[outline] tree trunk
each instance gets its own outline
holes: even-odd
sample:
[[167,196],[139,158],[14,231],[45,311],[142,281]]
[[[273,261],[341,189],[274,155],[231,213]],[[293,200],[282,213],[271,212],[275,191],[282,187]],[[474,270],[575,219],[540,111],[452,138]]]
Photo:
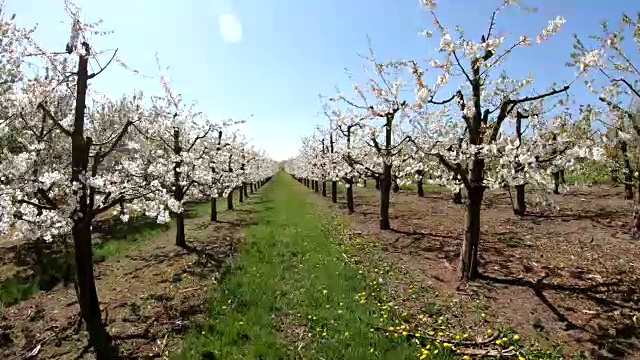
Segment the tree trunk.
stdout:
[[185,248],[187,247],[186,243],[185,232],[185,223],[184,212],[181,212],[176,214],[176,235],[175,244],[180,247]]
[[553,173],[553,194],[559,195],[560,175],[560,171],[557,171]]
[[365,177],[363,180],[363,187],[365,187],[366,189],[367,185],[367,181]]
[[327,189],[326,182],[324,179],[322,182],[322,196],[325,197],[327,196]]
[[227,208],[228,210],[232,210],[234,209],[233,204],[233,190],[231,190],[227,196]]
[[516,199],[513,210],[514,214],[520,216],[524,216],[526,212],[525,191],[525,185],[523,184],[521,185],[517,185],[515,186],[516,194]]
[[[181,178],[179,170],[182,164],[182,160],[178,160],[173,167],[173,173],[174,199],[180,202],[185,198],[184,190],[181,184]],[[184,224],[184,211],[176,214],[176,230],[175,245],[186,249],[186,244]],[[180,133],[179,128],[175,127],[173,133],[173,141],[174,139],[173,150],[175,156],[180,156],[182,148],[180,142]]]
[[640,182],[638,185],[636,197],[635,201],[634,212],[633,220],[632,235],[635,239],[640,237]]
[[483,196],[484,188],[480,186],[472,186],[468,191],[466,223],[466,228],[464,240],[460,256],[459,271],[461,280],[472,280],[478,277],[478,247],[480,239],[480,223],[481,205]]
[[375,180],[375,188],[376,190],[380,190],[380,186],[381,186],[379,177],[376,177]]
[[629,156],[627,143],[621,140],[620,144],[620,148],[622,153],[623,159],[624,174],[625,188],[625,194],[624,198],[627,200],[630,200],[634,198],[632,181],[633,183],[633,173]]
[[320,191],[319,186],[319,182],[320,181],[316,180],[314,182],[314,192],[318,193]]
[[424,180],[424,170],[418,170],[417,169],[416,174],[418,178],[417,183],[417,188],[418,196],[420,197],[424,197],[423,178]]
[[217,197],[212,197],[210,201],[211,208],[210,221],[215,222],[217,221]]
[[354,207],[353,190],[354,182],[353,178],[348,178],[346,181],[347,186],[346,193],[347,201],[348,213],[353,215],[354,211]]
[[456,204],[461,204],[463,203],[462,198],[462,193],[460,189],[453,194],[453,203]]
[[379,226],[380,230],[388,230],[391,228],[390,225],[389,213],[390,203],[391,181],[392,183],[391,174],[391,164],[383,164],[383,173],[382,178],[380,182],[380,203]]
[[393,193],[398,193],[400,191],[400,187],[397,181],[394,178],[393,183],[392,189]]
[[80,188],[76,189],[73,194],[79,199],[73,214],[77,216],[71,229],[72,237],[74,242],[77,286],[77,295],[82,317],[89,334],[89,342],[96,352],[96,359],[101,360],[113,359],[117,351],[113,348],[111,338],[103,324],[93,270],[91,227],[92,215],[92,210],[87,194],[87,185],[82,179],[87,173],[91,143],[91,139],[85,136],[84,132],[86,101],[86,94],[89,80],[88,67],[90,48],[88,43],[84,42],[81,44],[87,54],[79,56],[76,88],[76,97],[74,117],[74,125],[71,137],[72,146],[71,163],[71,181],[80,184]]
[[[634,198],[633,187],[632,182],[631,184],[632,178],[633,177],[629,176],[628,183],[626,179],[625,182],[625,192],[624,199],[627,200],[631,200]],[[625,176],[626,177],[627,177],[626,173]]]
[[116,352],[112,345],[112,340],[103,323],[94,277],[92,255],[90,226],[88,221],[82,221],[73,225],[72,233],[75,249],[75,255],[78,296],[78,302],[80,306],[81,315],[89,334],[89,342],[96,352],[97,358],[101,360],[114,359]]
[[244,193],[241,185],[238,189],[239,195],[239,203],[243,203],[244,200],[243,195]]
[[332,181],[331,184],[331,199],[332,203],[337,203],[337,181]]
[[254,184],[253,182],[249,184],[250,188],[250,193],[253,194],[254,192]]
[[248,187],[246,183],[243,182],[242,187],[243,187],[244,197],[247,198],[249,197],[248,191],[247,187]]

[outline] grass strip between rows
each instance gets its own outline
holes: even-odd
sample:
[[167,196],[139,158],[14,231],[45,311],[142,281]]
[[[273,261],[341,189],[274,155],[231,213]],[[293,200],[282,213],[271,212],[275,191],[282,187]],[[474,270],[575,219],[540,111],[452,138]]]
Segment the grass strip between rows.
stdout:
[[[246,241],[222,283],[212,291],[206,320],[185,337],[183,352],[176,359],[393,359],[416,359],[420,353],[417,345],[400,338],[390,337],[376,329],[390,313],[383,313],[378,304],[388,300],[378,291],[377,281],[349,263],[341,237],[343,226],[337,221],[327,205],[314,200],[309,192],[284,173],[279,173],[268,186],[260,201],[254,205],[257,209],[257,223],[246,230]],[[432,358],[443,359],[450,358],[451,354],[441,353]]]

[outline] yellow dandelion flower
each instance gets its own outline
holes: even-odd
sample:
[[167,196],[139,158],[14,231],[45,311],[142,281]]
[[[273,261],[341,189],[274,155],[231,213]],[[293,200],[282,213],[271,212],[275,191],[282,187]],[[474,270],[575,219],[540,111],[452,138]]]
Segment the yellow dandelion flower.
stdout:
[[520,336],[518,334],[514,334],[516,335],[513,335],[513,340],[516,341],[520,340]]

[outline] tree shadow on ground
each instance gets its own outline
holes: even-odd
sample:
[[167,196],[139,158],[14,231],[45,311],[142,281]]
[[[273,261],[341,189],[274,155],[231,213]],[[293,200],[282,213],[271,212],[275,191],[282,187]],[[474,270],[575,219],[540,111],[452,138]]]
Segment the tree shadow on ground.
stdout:
[[583,209],[583,210],[572,212],[571,211],[555,213],[542,213],[530,212],[521,217],[524,219],[559,219],[564,221],[581,220],[600,220],[610,218],[617,218],[628,217],[628,211],[625,209],[609,209],[589,210]]
[[[597,359],[621,359],[634,354],[640,349],[640,327],[633,321],[631,316],[627,316],[628,319],[620,319],[620,313],[630,314],[640,312],[640,306],[638,302],[640,298],[639,284],[635,284],[625,281],[613,281],[581,286],[576,285],[556,284],[548,283],[543,281],[552,274],[546,274],[535,281],[519,278],[508,278],[482,274],[480,279],[490,284],[497,284],[509,286],[524,287],[530,289],[540,301],[553,313],[557,320],[564,325],[564,331],[571,331],[576,330],[587,335],[583,341],[592,344],[591,355]],[[546,292],[560,293],[581,298],[595,305],[600,311],[592,315],[584,324],[580,324],[570,319],[570,315],[563,312],[547,297]],[[616,296],[623,300],[611,299]],[[619,321],[612,323],[614,319]]]

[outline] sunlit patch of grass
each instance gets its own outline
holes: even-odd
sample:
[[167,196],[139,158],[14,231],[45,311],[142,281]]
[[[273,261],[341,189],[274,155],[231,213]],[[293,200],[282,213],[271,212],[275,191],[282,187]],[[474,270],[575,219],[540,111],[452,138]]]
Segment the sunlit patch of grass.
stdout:
[[[285,174],[279,174],[269,186],[263,202],[259,205],[258,224],[247,230],[245,248],[237,257],[229,275],[211,295],[208,318],[204,323],[186,337],[183,352],[175,357],[185,359],[199,359],[205,357],[228,359],[283,359],[292,358],[357,359],[414,359],[418,350],[417,345],[389,336],[376,328],[393,324],[395,315],[390,311],[384,311],[377,305],[388,302],[375,278],[364,273],[350,262],[342,247],[342,226],[335,221],[325,205],[319,205],[308,197],[309,192],[297,185]],[[298,338],[283,337],[281,332],[294,331],[279,328],[283,318],[302,335]]]

